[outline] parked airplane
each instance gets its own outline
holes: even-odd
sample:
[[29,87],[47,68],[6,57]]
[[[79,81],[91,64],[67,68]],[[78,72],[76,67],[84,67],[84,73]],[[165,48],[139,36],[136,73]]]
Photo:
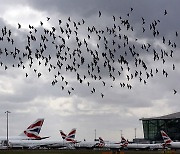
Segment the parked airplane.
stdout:
[[[43,126],[44,119],[38,119],[34,122],[26,129],[18,136],[10,136],[8,137],[9,141],[12,140],[39,140],[47,138],[50,138],[48,137],[40,137],[39,134],[41,130],[42,124]],[[7,137],[5,136],[1,136],[0,139],[0,141],[6,141],[7,139]]]
[[146,144],[148,143],[129,143],[127,142],[126,148],[129,149],[144,149],[142,150],[149,149],[154,150],[159,149],[163,149],[164,148],[164,144],[163,143],[149,144],[151,143]]
[[124,137],[122,137],[121,142],[108,142],[110,141],[106,142],[100,137],[99,138],[99,144],[95,145],[98,147],[107,148],[112,150],[115,149],[113,150],[117,149],[115,150],[121,149],[127,146],[128,142],[126,141]]
[[179,149],[180,147],[180,142],[173,142],[169,136],[163,131],[161,129],[161,134],[164,141],[165,145],[166,146],[170,148]]
[[75,147],[73,148],[80,149],[85,149],[83,148],[88,149],[93,149],[97,144],[98,143],[100,142],[98,141],[89,142],[85,141],[79,141],[75,140],[75,137],[76,129],[72,129],[70,133],[67,135],[61,130],[60,131],[61,137],[62,135],[63,140],[68,141],[72,143],[74,143],[74,145],[71,145]]
[[61,132],[63,131],[60,131],[60,135],[62,133],[63,135],[64,140],[63,141],[55,140],[14,140],[10,141],[10,147],[13,148],[28,148],[32,149],[41,148],[67,148],[71,149],[74,148],[74,144],[75,138],[76,129],[72,129],[70,133],[67,135]]
[[88,142],[90,141],[84,141],[86,140],[77,143],[75,144],[75,148],[78,149],[91,149],[101,147],[102,145],[99,140],[100,139],[94,141]]
[[145,149],[143,150],[148,149],[154,150],[157,149],[163,149],[164,148],[163,144],[157,144],[159,143],[155,144],[151,144],[139,143],[130,143],[125,147],[128,149]]

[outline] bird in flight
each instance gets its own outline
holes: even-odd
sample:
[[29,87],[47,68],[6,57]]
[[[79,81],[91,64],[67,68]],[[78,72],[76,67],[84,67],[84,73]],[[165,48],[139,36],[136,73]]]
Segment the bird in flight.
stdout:
[[18,23],[18,29],[22,28],[21,27],[21,24]]
[[99,17],[101,17],[101,12],[99,10]]
[[174,95],[178,92],[174,89],[173,88]]

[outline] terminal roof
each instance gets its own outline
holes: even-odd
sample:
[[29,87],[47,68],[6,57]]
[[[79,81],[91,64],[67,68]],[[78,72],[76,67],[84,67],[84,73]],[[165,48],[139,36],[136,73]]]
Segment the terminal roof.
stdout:
[[177,113],[174,113],[167,115],[156,117],[146,118],[142,118],[139,120],[164,120],[168,119],[166,120],[171,119],[180,119],[180,112],[175,112]]

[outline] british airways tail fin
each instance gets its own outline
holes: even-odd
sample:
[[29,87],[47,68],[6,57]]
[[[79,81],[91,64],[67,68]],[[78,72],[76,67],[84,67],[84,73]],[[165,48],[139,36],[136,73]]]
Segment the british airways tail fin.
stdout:
[[101,138],[103,137],[99,137],[99,140],[98,147],[100,147],[100,148],[105,146],[105,143],[103,139]]
[[127,147],[128,143],[128,139],[127,141],[124,137],[121,137],[121,141],[122,145],[120,146],[125,147]]
[[[31,139],[29,140],[34,139],[42,139],[39,135],[39,134],[41,130],[42,124],[43,126],[44,119],[38,119],[30,125],[27,129],[22,132],[19,136],[21,136],[25,139]],[[47,138],[49,137],[45,137],[43,138]]]
[[76,129],[74,127],[69,133],[66,138],[66,141],[71,141],[75,140]]
[[161,129],[161,134],[165,144],[167,145],[172,143],[173,142],[169,136],[162,130]]
[[76,130],[74,127],[69,133],[67,136],[61,129],[60,131],[61,137],[62,135],[63,140],[65,140],[69,142],[76,142],[75,138]]
[[67,135],[61,130],[60,129],[60,133],[63,140],[65,139]]

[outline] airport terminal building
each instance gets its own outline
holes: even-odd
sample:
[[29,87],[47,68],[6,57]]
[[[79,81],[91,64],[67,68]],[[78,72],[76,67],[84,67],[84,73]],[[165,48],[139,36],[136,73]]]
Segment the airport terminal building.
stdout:
[[179,140],[180,142],[180,112],[176,112],[178,113],[175,113],[163,116],[158,117],[146,118],[139,119],[142,120],[144,134],[144,138],[145,140],[154,141],[162,141],[162,137],[160,131],[163,130],[165,131],[172,140]]

